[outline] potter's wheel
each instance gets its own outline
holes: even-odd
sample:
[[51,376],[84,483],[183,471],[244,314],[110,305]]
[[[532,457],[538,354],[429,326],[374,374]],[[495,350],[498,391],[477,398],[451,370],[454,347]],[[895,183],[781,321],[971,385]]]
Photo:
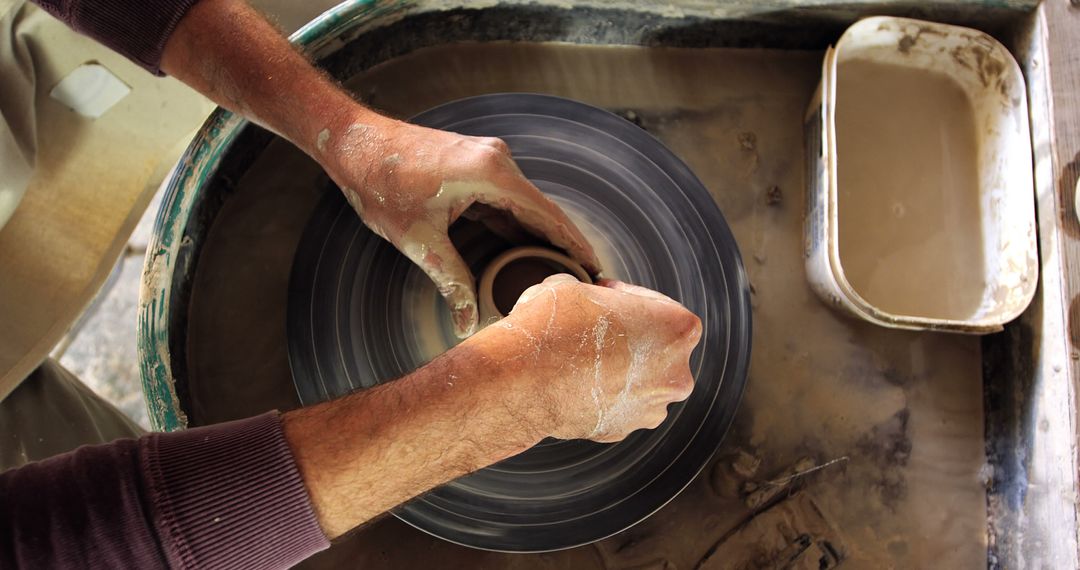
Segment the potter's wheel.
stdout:
[[[749,359],[750,315],[748,283],[733,236],[711,196],[686,165],[644,130],[604,110],[561,98],[524,94],[498,94],[454,101],[421,114],[413,122],[460,133],[504,138],[525,175],[563,207],[592,242],[608,276],[653,288],[678,300],[703,319],[704,334],[691,362],[697,384],[687,402],[670,406],[668,419],[656,430],[636,432],[621,443],[606,445],[583,441],[548,440],[522,454],[441,487],[395,510],[396,516],[422,530],[451,541],[480,548],[508,551],[545,551],[596,541],[635,524],[671,500],[708,462],[732,420],[745,383]],[[427,277],[386,242],[366,229],[335,187],[317,207],[299,245],[289,286],[288,327],[290,362],[300,401],[309,405],[406,374],[456,343],[447,309]],[[510,247],[477,224],[458,224],[451,235],[476,275],[492,258]]]

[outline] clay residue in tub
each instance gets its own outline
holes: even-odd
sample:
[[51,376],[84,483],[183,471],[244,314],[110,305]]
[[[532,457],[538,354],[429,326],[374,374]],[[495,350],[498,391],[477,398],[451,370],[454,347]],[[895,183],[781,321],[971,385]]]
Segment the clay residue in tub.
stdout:
[[1009,93],[1009,84],[1006,78],[1007,63],[996,53],[992,46],[973,41],[967,45],[955,47],[950,51],[950,55],[955,63],[975,73],[983,87],[994,87],[1004,99],[1007,106],[1012,103]]
[[836,116],[839,249],[842,270],[855,291],[873,306],[888,313],[929,318],[964,320],[971,318],[983,303],[985,284],[977,143],[973,109],[964,91],[949,77],[911,68],[865,61],[849,61],[838,67]]
[[[912,47],[916,45],[921,36],[925,34],[944,36],[944,33],[929,26],[921,25],[916,28],[914,35],[909,31],[905,32],[898,41],[897,45],[897,49],[901,54],[909,55]],[[879,31],[889,31],[890,24],[883,24],[879,26]]]
[[917,36],[905,35],[898,41],[897,50],[904,54],[909,54],[911,47],[915,44],[917,40]]

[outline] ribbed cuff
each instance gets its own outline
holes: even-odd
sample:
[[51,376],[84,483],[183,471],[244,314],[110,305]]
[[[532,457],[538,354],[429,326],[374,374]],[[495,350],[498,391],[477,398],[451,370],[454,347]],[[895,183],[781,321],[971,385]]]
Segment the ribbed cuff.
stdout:
[[[103,1],[69,0],[66,13],[58,15],[74,29],[97,40],[157,75],[162,75],[160,64],[166,42],[189,9],[200,0],[107,0]],[[46,4],[65,4],[61,2],[46,2]]]
[[141,439],[141,458],[151,500],[153,517],[171,565],[178,568],[286,568],[330,546],[317,521],[276,412],[249,419],[171,433],[151,434]]

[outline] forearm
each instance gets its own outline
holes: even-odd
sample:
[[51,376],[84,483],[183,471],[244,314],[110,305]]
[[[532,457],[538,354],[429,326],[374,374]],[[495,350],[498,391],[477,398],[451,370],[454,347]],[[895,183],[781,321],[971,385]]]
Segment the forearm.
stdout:
[[380,124],[391,122],[359,104],[324,73],[317,69],[298,51],[262,16],[242,0],[201,0],[184,17],[166,43],[161,65],[162,69],[224,107],[241,114],[286,138],[321,162],[325,162],[327,144],[332,135],[341,133],[354,123]]
[[528,391],[511,389],[510,372],[498,362],[513,362],[504,348],[490,345],[481,333],[407,377],[331,402],[287,413],[283,418],[285,433],[326,536],[333,538],[434,487],[528,449],[544,437],[543,401],[520,401]]
[[325,143],[331,133],[339,134],[355,123],[369,124],[393,122],[358,104],[332,80],[315,68],[264,18],[243,0],[166,0],[144,3],[121,0],[33,0],[76,30],[98,40],[155,73],[165,72],[177,78],[222,106],[234,111],[287,138],[302,149],[323,162],[319,141],[321,132]]

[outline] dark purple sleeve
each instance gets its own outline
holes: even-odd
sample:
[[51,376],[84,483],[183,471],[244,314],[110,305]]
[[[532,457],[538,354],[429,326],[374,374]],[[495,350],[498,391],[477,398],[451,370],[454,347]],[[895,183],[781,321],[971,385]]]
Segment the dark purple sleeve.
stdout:
[[105,445],[89,446],[0,474],[0,568],[286,568],[330,545],[318,524],[276,413],[244,420],[172,433],[153,433],[136,440],[121,440]]
[[77,31],[90,37],[130,59],[155,74],[162,75],[160,63],[166,42],[184,15],[198,0],[31,0]]

